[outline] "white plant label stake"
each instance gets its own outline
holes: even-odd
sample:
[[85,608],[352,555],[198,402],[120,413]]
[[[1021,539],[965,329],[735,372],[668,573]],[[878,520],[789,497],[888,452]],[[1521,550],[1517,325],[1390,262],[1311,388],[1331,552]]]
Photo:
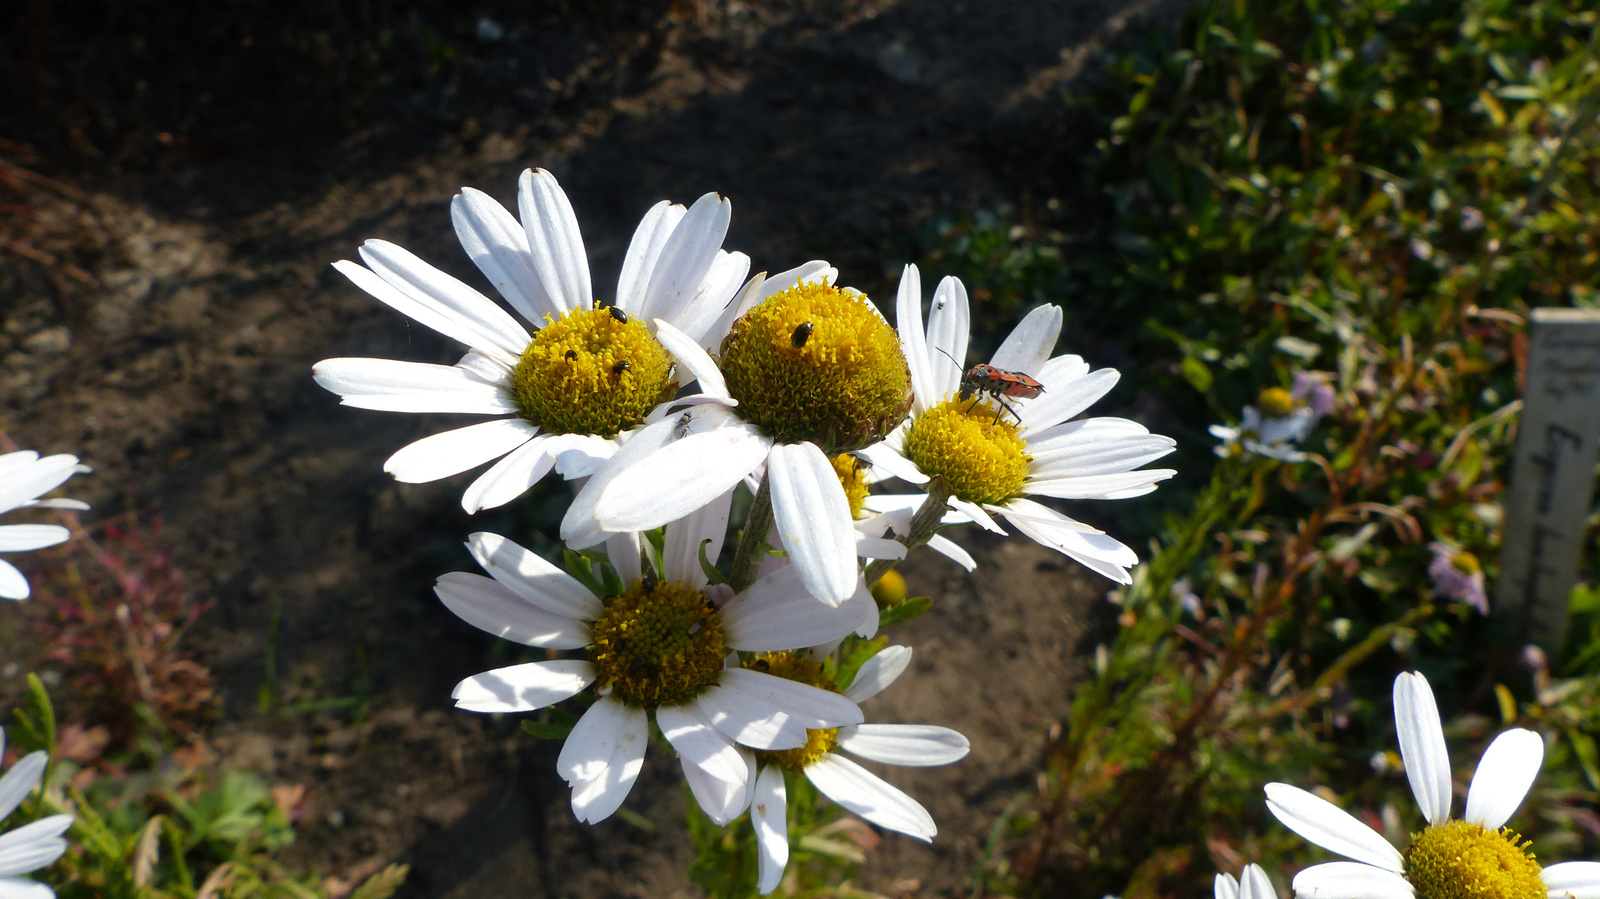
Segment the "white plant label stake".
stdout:
[[1570,594],[1575,584],[1587,517],[1590,511],[1597,452],[1600,447],[1600,310],[1534,308],[1525,390],[1506,509],[1499,577],[1495,593],[1495,614],[1511,623],[1518,641],[1538,644],[1555,658],[1564,637]]

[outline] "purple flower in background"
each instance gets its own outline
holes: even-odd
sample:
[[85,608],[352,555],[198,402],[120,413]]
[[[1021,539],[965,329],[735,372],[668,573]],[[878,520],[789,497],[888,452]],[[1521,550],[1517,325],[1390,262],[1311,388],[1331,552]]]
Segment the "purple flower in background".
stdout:
[[1441,598],[1465,603],[1484,615],[1489,614],[1483,574],[1477,556],[1442,542],[1433,542],[1430,546],[1433,556],[1428,569],[1433,585],[1435,595]]

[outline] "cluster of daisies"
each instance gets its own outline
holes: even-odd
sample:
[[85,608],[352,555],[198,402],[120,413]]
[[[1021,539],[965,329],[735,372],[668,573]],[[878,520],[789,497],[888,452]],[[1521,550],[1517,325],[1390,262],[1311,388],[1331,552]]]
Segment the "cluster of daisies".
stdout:
[[653,734],[671,746],[700,808],[723,825],[747,813],[759,838],[761,890],[776,888],[787,862],[786,779],[803,776],[831,800],[879,826],[928,840],[937,830],[924,806],[860,764],[947,765],[969,752],[966,737],[939,725],[866,723],[861,707],[906,670],[912,650],[887,645],[846,677],[839,650],[843,640],[876,636],[881,608],[869,587],[909,552],[925,545],[972,570],[974,559],[944,531],[970,523],[1001,534],[1012,529],[1124,584],[1137,555],[1119,541],[1055,508],[1048,500],[1118,499],[1146,494],[1173,471],[1141,467],[1173,451],[1174,442],[1124,419],[1077,417],[1116,383],[1117,373],[1053,351],[1063,323],[1059,307],[1033,309],[986,363],[967,368],[971,309],[962,283],[945,277],[926,302],[915,266],[901,276],[893,326],[862,292],[838,285],[836,269],[816,260],[774,275],[755,273],[746,254],[724,250],[732,204],[709,193],[687,208],[664,201],[649,209],[631,238],[614,293],[597,295],[573,207],[552,174],[527,170],[519,180],[516,215],[482,192],[466,188],[451,201],[451,217],[462,246],[505,305],[386,240],[369,240],[337,269],[373,297],[466,347],[454,366],[371,358],[329,358],[313,368],[317,382],[358,408],[415,413],[462,413],[487,419],[422,438],[391,455],[384,468],[402,482],[428,482],[479,469],[461,498],[468,513],[504,506],[554,474],[575,491],[559,528],[567,552],[559,565],[496,533],[473,533],[466,544],[485,573],[447,573],[435,588],[444,605],[469,624],[516,643],[547,650],[546,658],[469,676],[453,692],[458,708],[485,713],[529,713],[570,699],[583,708],[556,761],[578,819],[596,823],[617,811],[637,778]]

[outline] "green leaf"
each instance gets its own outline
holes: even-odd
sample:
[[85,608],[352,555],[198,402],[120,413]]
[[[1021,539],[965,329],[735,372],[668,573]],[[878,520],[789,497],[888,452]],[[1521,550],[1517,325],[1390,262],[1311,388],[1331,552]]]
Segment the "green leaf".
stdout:
[[703,571],[711,584],[727,584],[726,579],[712,561],[708,560],[706,553],[706,547],[712,542],[709,538],[702,541],[698,549],[698,560]]
[[1194,356],[1186,356],[1180,364],[1180,373],[1186,381],[1200,393],[1208,393],[1214,382],[1214,377],[1206,364]]
[[409,872],[409,865],[399,864],[391,864],[366,880],[351,893],[349,899],[389,899],[403,884]]
[[933,605],[933,598],[926,596],[919,596],[910,598],[882,610],[880,617],[880,628],[896,625],[910,620],[926,612]]
[[1600,753],[1592,736],[1575,729],[1569,729],[1565,732],[1573,746],[1575,753],[1592,788],[1600,790]]

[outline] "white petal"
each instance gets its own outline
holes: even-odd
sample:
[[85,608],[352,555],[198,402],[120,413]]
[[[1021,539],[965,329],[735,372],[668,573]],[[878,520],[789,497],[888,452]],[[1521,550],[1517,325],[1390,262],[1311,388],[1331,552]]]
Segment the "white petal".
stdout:
[[12,552],[33,550],[60,544],[70,538],[71,532],[68,528],[58,525],[26,524],[0,526],[0,552]]
[[839,606],[829,606],[819,602],[804,587],[801,575],[795,567],[786,565],[762,577],[737,599],[723,608],[720,614],[728,646],[742,651],[759,652],[802,648],[838,640],[851,633],[860,625],[863,611],[859,603],[844,603]]
[[605,542],[605,549],[608,560],[624,584],[631,585],[642,580],[642,563],[641,558],[640,535],[635,532],[625,532],[610,536]]
[[38,452],[30,450],[18,450],[0,454],[0,478],[7,478],[17,471],[21,470],[34,463],[40,458]]
[[636,229],[624,258],[614,303],[631,315],[638,316],[654,269],[668,238],[686,213],[686,208],[662,199],[648,210]]
[[29,584],[26,579],[17,568],[7,561],[0,559],[0,598],[19,600],[26,599],[30,594]]
[[[658,450],[674,441],[679,421],[664,419],[632,433],[609,460],[601,464],[580,490],[569,506],[561,524],[560,535],[569,548],[583,549],[604,541],[608,535],[600,529],[595,518],[596,504],[603,493],[616,477],[634,465],[644,461]],[[628,529],[616,529],[619,533]]]
[[662,574],[666,580],[686,583],[698,589],[707,585],[708,578],[699,561],[702,545],[707,560],[715,564],[722,550],[730,514],[733,491],[732,489],[689,515],[665,526],[663,545]]
[[1139,563],[1139,555],[1113,537],[1100,533],[1054,510],[1030,501],[1019,498],[1009,501],[1000,513],[1017,529],[1041,545],[1069,556],[1085,567],[1120,584],[1130,583],[1128,570]]
[[88,503],[78,500],[63,498],[51,498],[30,501],[23,503],[22,507],[31,508],[58,509],[80,511],[87,511],[91,508]]
[[798,721],[808,728],[824,728],[845,726],[862,723],[862,713],[857,705],[841,695],[806,684],[743,668],[724,669],[719,675],[719,684],[779,710]]
[[8,877],[33,871],[52,863],[65,852],[66,842],[59,837],[72,825],[74,818],[70,815],[61,814],[44,818],[0,836],[0,877]]
[[814,443],[774,444],[767,461],[775,529],[808,591],[825,604],[836,607],[853,593],[859,574],[855,544],[856,540],[848,500],[830,461]]
[[525,712],[539,709],[571,697],[586,688],[596,676],[591,663],[581,660],[559,660],[521,664],[492,670],[462,680],[451,693],[457,708],[468,711],[491,713]]
[[[557,773],[570,783],[590,780],[602,773],[615,757],[632,757],[635,751],[632,744],[645,742],[648,738],[648,717],[643,710],[626,706],[612,695],[600,699],[585,712],[564,742],[556,764]],[[642,745],[636,749],[641,758],[644,750]]]
[[728,252],[719,250],[710,270],[697,289],[687,308],[677,317],[678,329],[692,338],[709,351],[717,349],[725,332],[712,335],[722,315],[732,304],[749,274],[751,259],[742,252]]
[[501,295],[527,320],[536,324],[542,323],[546,315],[558,318],[562,311],[553,306],[532,264],[532,254],[524,228],[502,205],[483,192],[472,188],[465,188],[451,201],[451,217],[458,238],[468,255]]
[[908,795],[840,755],[831,753],[804,769],[805,776],[823,793],[848,810],[877,825],[928,841],[936,835],[937,829],[931,817],[923,807]]
[[1310,867],[1298,872],[1292,883],[1296,897],[1306,899],[1410,899],[1415,894],[1412,885],[1398,874],[1369,865],[1352,862],[1333,862]]
[[725,826],[749,808],[756,777],[756,761],[753,753],[747,750],[738,750],[746,767],[745,779],[737,784],[732,784],[710,776],[702,769],[680,756],[680,766],[693,795],[704,812],[719,826]]
[[1351,859],[1398,874],[1403,871],[1403,859],[1399,852],[1378,833],[1342,809],[1307,791],[1283,783],[1272,783],[1265,787],[1268,808],[1286,827],[1316,845]]
[[775,765],[768,765],[761,771],[756,780],[751,809],[751,820],[756,834],[758,853],[758,890],[763,895],[771,893],[781,881],[789,856],[786,809],[786,787],[782,769]]
[[904,544],[892,539],[872,538],[864,536],[858,536],[856,542],[856,554],[863,559],[903,560],[907,554],[907,550]]
[[1541,876],[1547,889],[1550,899],[1600,899],[1600,863],[1581,861],[1562,863],[1548,866],[1543,869]]
[[553,452],[553,435],[538,434],[505,456],[471,483],[464,493],[461,502],[462,508],[469,514],[502,506],[518,498],[545,476],[553,467],[559,452]]
[[875,696],[901,676],[908,666],[912,656],[912,650],[909,646],[894,645],[886,647],[862,663],[852,683],[844,690],[843,695],[859,704]]
[[[1032,459],[1029,466],[1031,473],[1038,477],[1089,476],[1129,471],[1172,452],[1177,444],[1170,438],[1159,435],[1116,433],[1121,427],[1095,428],[1094,424],[1105,419],[1086,419],[1057,426],[1043,433],[1052,435],[1049,440],[1028,439],[1027,450]],[[1083,426],[1071,433],[1059,433],[1075,425]]]
[[1223,873],[1218,873],[1214,880],[1214,899],[1239,899],[1239,888],[1238,883],[1231,874]]
[[487,532],[477,532],[470,535],[466,545],[475,559],[494,578],[534,604],[554,614],[574,619],[593,621],[604,612],[603,604],[590,590],[562,569],[535,553],[500,535]]
[[977,567],[976,560],[960,546],[948,538],[941,535],[935,534],[929,538],[925,545],[929,548],[952,560],[969,572],[975,571]]
[[915,265],[907,264],[903,270],[897,292],[896,325],[903,352],[910,372],[914,397],[914,413],[920,413],[937,404],[942,397],[937,396],[933,369],[923,327],[920,273]]
[[313,368],[314,378],[320,386],[341,396],[343,405],[374,410],[431,413],[495,414],[516,413],[517,407],[506,390],[461,367],[368,358],[337,358],[320,361]]
[[593,305],[591,283],[586,253],[576,218],[569,200],[553,176],[541,168],[537,172],[525,169],[519,180],[519,214],[529,242],[532,264],[558,316],[572,310],[587,309]]
[[1043,305],[1035,308],[1014,328],[991,359],[990,365],[998,368],[1025,373],[1035,378],[1039,378],[1059,336],[1063,319],[1062,309],[1054,305]]
[[575,815],[580,822],[593,824],[605,819],[617,810],[625,800],[641,770],[649,736],[648,717],[643,710],[625,709],[625,716],[622,722],[615,753],[602,773],[589,780],[573,785],[572,804]]
[[[638,314],[647,321],[659,318],[677,326],[694,317],[692,303],[699,287],[710,271],[727,231],[731,216],[731,201],[708,192],[697,200],[670,234],[651,273],[650,282]],[[694,329],[703,329],[710,321],[700,321]]]
[[1022,421],[1021,432],[1024,438],[1031,438],[1033,433],[1055,426],[1080,413],[1106,394],[1121,377],[1115,369],[1103,368],[1086,375],[1060,384],[1046,384],[1046,391],[1038,397],[1021,403],[1018,412]]
[[1006,533],[983,507],[952,496],[947,499],[947,504],[952,508],[987,530],[1002,535]]
[[805,724],[786,714],[759,693],[741,689],[736,685],[718,684],[709,688],[695,700],[708,721],[722,733],[739,744],[762,750],[777,750],[797,748],[806,745],[808,734]]
[[958,391],[964,374],[970,327],[970,317],[967,293],[960,280],[947,276],[941,280],[934,293],[929,316],[926,347],[932,391],[929,404],[935,404]]
[[7,771],[4,777],[0,779],[0,821],[9,816],[21,802],[38,784],[48,763],[48,754],[43,751],[35,751],[22,758]]
[[499,637],[526,645],[554,649],[577,649],[589,645],[593,639],[591,629],[587,623],[552,613],[535,605],[499,582],[479,575],[463,572],[451,572],[440,576],[434,590],[448,609],[471,625]]
[[384,469],[402,483],[425,483],[461,473],[505,454],[521,446],[537,434],[536,426],[520,419],[503,419],[480,423],[430,436],[414,442],[396,452],[385,462]]
[[1160,469],[1085,476],[1047,477],[1030,477],[1023,488],[1027,494],[1069,499],[1125,499],[1146,494],[1154,490],[1157,483],[1173,476],[1174,470]]
[[656,709],[656,721],[666,739],[683,758],[699,767],[712,777],[733,784],[743,784],[748,776],[744,758],[728,738],[712,727],[695,705],[678,707],[664,706]]
[[[419,321],[478,350],[488,352],[510,365],[515,363],[531,341],[528,331],[500,306],[463,282],[434,267],[398,245],[382,240],[368,240],[358,249],[362,259],[376,276],[408,300],[407,308],[395,307]],[[418,317],[418,311],[432,320]]]
[[[604,531],[649,530],[685,516],[729,490],[766,458],[769,442],[750,426],[736,423],[674,440],[648,456],[647,460],[631,465],[615,475],[601,493],[594,507],[595,522]],[[668,436],[677,422],[665,422]],[[624,445],[625,452],[634,441]]]
[[889,475],[913,484],[924,484],[930,479],[913,463],[881,441],[861,451],[874,468],[880,468]]
[[1396,678],[1393,688],[1395,718],[1402,758],[1413,793],[1424,816],[1430,824],[1442,824],[1449,817],[1452,798],[1450,760],[1433,694],[1427,680],[1418,673],[1404,672]]
[[927,725],[887,724],[864,724],[840,729],[837,734],[839,748],[867,760],[898,766],[925,767],[951,764],[965,757],[970,752],[970,744],[966,737],[951,728]]
[[[0,877],[0,899],[55,899],[54,890],[48,886],[22,877]],[[62,841],[63,851],[66,843]]]
[[764,271],[750,277],[721,312],[714,323],[707,330],[700,340],[702,346],[714,350],[719,347],[722,340],[728,333],[733,323],[748,312],[763,296],[763,287],[766,282]]
[[822,260],[811,260],[794,268],[771,276],[765,279],[762,285],[760,298],[764,299],[784,290],[805,283],[833,285],[837,278],[838,270]]
[[1245,866],[1242,872],[1240,886],[1241,899],[1279,899],[1277,892],[1263,869],[1258,865],[1252,863]]
[[1491,830],[1499,829],[1507,822],[1523,800],[1542,766],[1544,743],[1540,735],[1532,731],[1518,728],[1507,731],[1497,736],[1484,753],[1474,774],[1468,793],[1465,821],[1478,823]]
[[[675,357],[692,379],[699,382],[701,392],[715,397],[730,398],[723,376],[716,364],[696,340],[683,333],[664,320],[655,319],[657,340]],[[679,378],[686,383],[689,378]]]
[[79,471],[78,458],[68,454],[57,454],[41,458],[25,460],[25,464],[18,464],[0,484],[0,512],[9,511],[59,486]]

